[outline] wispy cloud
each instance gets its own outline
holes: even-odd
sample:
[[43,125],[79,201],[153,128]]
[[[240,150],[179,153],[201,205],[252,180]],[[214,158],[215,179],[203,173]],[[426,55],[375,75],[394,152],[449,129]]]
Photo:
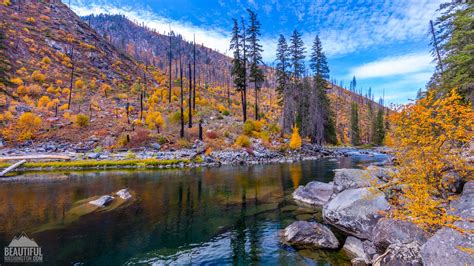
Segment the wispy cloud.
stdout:
[[[427,53],[418,53],[414,54],[411,54],[393,57],[388,57],[384,58],[365,64],[358,66],[350,70],[350,76],[355,76],[362,79],[367,78],[372,78],[392,76],[400,75],[417,73],[429,71],[431,72],[433,68],[432,59],[431,55]],[[425,76],[417,75],[418,80],[420,77],[424,78]]]

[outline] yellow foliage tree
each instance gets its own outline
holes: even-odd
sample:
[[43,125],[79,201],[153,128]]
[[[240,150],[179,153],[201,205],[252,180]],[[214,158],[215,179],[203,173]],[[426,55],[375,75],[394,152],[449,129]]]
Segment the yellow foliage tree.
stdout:
[[149,111],[145,119],[145,123],[148,125],[149,129],[156,129],[158,134],[159,132],[160,134],[160,128],[162,128],[165,124],[164,120],[160,112],[150,111]]
[[34,137],[37,132],[41,127],[41,125],[42,121],[40,117],[30,112],[27,112],[22,114],[19,118],[18,123],[16,127],[16,131],[18,134],[17,136],[17,140],[28,140],[34,138]]
[[291,137],[289,146],[291,150],[296,150],[300,149],[302,145],[302,141],[301,136],[300,136],[298,127],[294,126],[293,129],[293,131]]
[[398,206],[393,213],[395,218],[412,221],[423,228],[432,230],[444,225],[452,226],[455,217],[448,215],[445,206],[449,199],[443,192],[449,181],[442,177],[449,171],[454,171],[462,177],[467,178],[472,178],[472,169],[461,155],[461,150],[464,144],[469,143],[473,137],[474,113],[469,105],[463,104],[460,96],[453,90],[446,98],[436,99],[433,93],[429,93],[426,98],[420,99],[414,104],[406,106],[398,112],[393,112],[391,116],[391,129],[389,138],[399,163],[398,171],[394,178],[403,188],[401,194],[394,201],[394,206]]

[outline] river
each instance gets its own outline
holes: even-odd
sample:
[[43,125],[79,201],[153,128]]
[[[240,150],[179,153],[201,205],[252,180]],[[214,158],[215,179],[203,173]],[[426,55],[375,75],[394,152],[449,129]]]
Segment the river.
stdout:
[[[179,170],[90,171],[78,172],[25,173],[24,177],[32,179],[27,182],[0,182],[0,246],[6,247],[14,237],[24,232],[41,247],[45,263],[61,265],[76,263],[90,265],[145,264],[220,264],[274,264],[335,265],[350,265],[348,258],[340,251],[326,251],[296,250],[280,243],[277,232],[297,219],[322,221],[320,210],[297,207],[291,199],[291,194],[295,188],[314,180],[330,182],[334,175],[333,170],[339,168],[356,168],[386,159],[382,154],[371,157],[360,153],[335,160],[325,159],[314,161],[305,161],[289,164],[277,164],[246,166],[228,166],[217,168],[202,168]],[[98,211],[82,215],[74,215],[73,206],[82,200],[95,196],[108,194],[128,187],[135,197],[134,201],[109,211]],[[345,236],[337,233],[342,244]]]

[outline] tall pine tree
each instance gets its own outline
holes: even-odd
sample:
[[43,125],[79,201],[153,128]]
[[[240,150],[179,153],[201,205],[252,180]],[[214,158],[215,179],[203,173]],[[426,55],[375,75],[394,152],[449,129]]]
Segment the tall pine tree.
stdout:
[[249,9],[247,9],[249,16],[249,27],[247,31],[247,41],[248,49],[247,47],[249,62],[249,81],[253,82],[254,86],[255,94],[255,120],[259,120],[258,97],[258,92],[260,89],[264,80],[264,76],[263,71],[260,67],[261,63],[263,65],[261,52],[263,52],[262,45],[258,42],[260,42],[259,37],[261,36],[260,29],[261,25],[257,18],[256,13]]
[[313,142],[321,145],[324,139],[327,142],[335,144],[336,142],[335,128],[330,108],[330,103],[327,94],[327,87],[328,89],[327,79],[329,79],[329,69],[326,56],[323,51],[321,42],[318,35],[316,36],[313,43],[310,61],[310,66],[314,74],[313,81],[314,87],[311,95],[310,96],[312,100],[311,103],[310,114],[312,118],[311,126],[313,127],[313,134],[310,135]]
[[279,97],[278,101],[281,106],[283,106],[282,123],[282,132],[290,133],[294,122],[293,119],[293,108],[295,105],[295,100],[291,93],[290,86],[290,82],[289,84],[291,74],[290,71],[290,54],[288,45],[286,39],[283,35],[280,35],[278,42],[277,48],[276,61],[277,61],[276,68],[276,75],[277,85],[276,89]]
[[356,146],[360,145],[360,139],[359,120],[358,105],[356,102],[352,102],[351,107],[351,116],[350,118],[351,126],[350,130],[351,140],[352,145]]
[[245,86],[246,72],[244,67],[243,46],[243,41],[238,21],[235,19],[233,19],[233,23],[232,36],[230,44],[230,50],[233,50],[233,55],[231,73],[236,90],[241,93],[241,98],[243,113],[244,123],[246,119],[246,95]]
[[304,44],[302,38],[302,34],[295,29],[291,37],[290,42],[289,49],[291,66],[292,70],[292,77],[297,84],[303,76],[305,69],[304,63],[305,55],[305,49]]

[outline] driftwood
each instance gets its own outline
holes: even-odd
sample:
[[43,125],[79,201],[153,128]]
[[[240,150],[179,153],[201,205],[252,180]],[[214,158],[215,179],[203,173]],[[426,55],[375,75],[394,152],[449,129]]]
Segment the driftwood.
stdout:
[[68,156],[58,155],[27,155],[25,156],[16,156],[4,157],[0,157],[0,161],[11,160],[41,160],[45,159],[50,160],[68,160],[72,159]]
[[23,164],[26,163],[26,160],[22,160],[18,162],[17,162],[14,164],[8,167],[0,173],[0,177],[2,177],[11,171],[12,171]]

